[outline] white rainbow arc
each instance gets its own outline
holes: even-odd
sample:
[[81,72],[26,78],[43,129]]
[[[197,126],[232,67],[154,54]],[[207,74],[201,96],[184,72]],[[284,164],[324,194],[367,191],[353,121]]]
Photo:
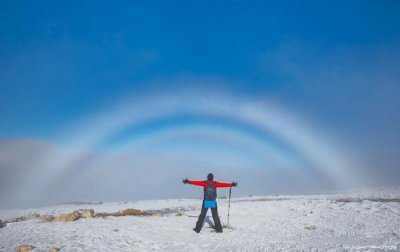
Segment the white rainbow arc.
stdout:
[[[188,115],[201,118],[221,118],[232,123],[237,123],[278,138],[288,146],[293,149],[317,168],[321,172],[339,184],[351,184],[357,179],[356,172],[356,162],[335,148],[335,144],[323,137],[304,125],[300,120],[294,118],[273,103],[251,101],[231,95],[203,95],[195,93],[174,93],[173,95],[139,96],[127,99],[105,112],[103,111],[78,123],[75,127],[67,129],[71,134],[59,141],[65,144],[87,150],[96,149],[97,146],[103,145],[128,128],[142,125],[147,122],[156,121],[161,118],[165,118]],[[77,157],[59,165],[67,170]],[[159,134],[172,134],[171,131],[164,131]]]

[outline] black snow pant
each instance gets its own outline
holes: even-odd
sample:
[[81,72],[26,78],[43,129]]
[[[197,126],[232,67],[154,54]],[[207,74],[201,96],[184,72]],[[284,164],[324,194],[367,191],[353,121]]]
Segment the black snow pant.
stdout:
[[[217,232],[222,232],[222,228],[218,214],[218,210],[217,207],[215,208],[211,208],[212,215],[214,222],[214,227]],[[196,224],[196,230],[200,231],[202,228],[205,217],[208,210],[208,208],[205,208],[204,201],[203,199],[203,202],[201,212],[199,216],[199,218]]]

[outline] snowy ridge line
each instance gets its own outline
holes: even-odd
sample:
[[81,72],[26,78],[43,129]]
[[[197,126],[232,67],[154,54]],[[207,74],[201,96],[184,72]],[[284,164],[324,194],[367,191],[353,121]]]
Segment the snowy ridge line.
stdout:
[[400,203],[400,198],[339,198],[334,200],[337,202],[346,203],[351,203],[355,202],[358,203],[362,203],[363,201],[367,201],[383,203]]
[[98,202],[82,201],[69,201],[65,202],[61,202],[56,204],[57,206],[62,205],[101,205],[104,203],[102,202]]
[[232,200],[232,202],[254,202],[261,201],[259,202],[266,201],[280,201],[289,200],[293,200],[293,198],[258,198],[254,199],[244,199]]
[[[115,211],[121,210],[123,205],[126,208],[130,207],[142,210],[163,210],[157,208],[159,202],[168,202],[168,208],[175,208],[180,206],[184,202],[191,201],[193,206],[199,206],[202,198],[198,197],[192,197],[190,198],[181,198],[161,200],[122,201],[120,202],[105,202],[73,201],[56,204],[52,206],[46,206],[35,208],[13,209],[0,209],[0,219],[11,219],[20,216],[25,216],[35,214],[59,214],[74,211],[78,205],[82,208],[92,208],[97,212],[103,212],[111,207]],[[343,191],[334,191],[323,193],[321,192],[309,193],[274,195],[256,195],[232,197],[232,202],[268,201],[277,201],[293,199],[307,199],[311,200],[316,199],[326,199],[333,200],[350,198],[353,199],[362,199],[364,200],[371,199],[370,201],[392,202],[397,202],[400,197],[400,187],[384,187],[382,188],[365,188]],[[226,197],[219,197],[219,203],[227,201]]]
[[[375,198],[367,197],[363,198],[359,198],[355,197],[357,198],[339,198],[331,199],[337,202],[348,203],[355,202],[372,201],[370,202],[390,203],[400,203],[400,198],[379,198],[381,197]],[[293,200],[293,198],[257,198],[255,199],[244,199],[232,200],[232,202],[253,202],[272,201],[280,201]],[[307,199],[308,200],[317,200],[320,198],[297,198],[297,200]]]

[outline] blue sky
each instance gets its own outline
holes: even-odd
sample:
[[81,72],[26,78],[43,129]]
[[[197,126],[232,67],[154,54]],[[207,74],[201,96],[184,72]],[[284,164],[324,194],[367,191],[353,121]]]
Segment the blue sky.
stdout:
[[[237,1],[227,5],[225,1],[195,3],[182,1],[138,3],[126,2],[113,3],[97,1],[84,3],[76,2],[16,2],[10,1],[1,3],[0,49],[2,117],[1,135],[5,137],[16,136],[47,137],[61,123],[117,97],[122,93],[147,87],[150,80],[180,76],[199,76],[208,75],[217,76],[228,81],[231,88],[250,93],[267,93],[288,95],[297,102],[307,103],[308,98],[301,83],[287,74],[268,66],[268,53],[277,51],[285,46],[307,46],[307,52],[299,52],[291,63],[310,68],[324,64],[325,55],[334,54],[338,51],[346,51],[339,57],[349,57],[356,61],[366,51],[373,60],[375,47],[385,50],[398,50],[400,31],[399,5],[397,1],[337,1],[333,2],[309,1],[261,1],[257,2]],[[329,101],[320,100],[318,106],[330,106]],[[350,84],[350,92],[361,87],[355,84]],[[168,90],[168,86],[161,86],[161,90]],[[348,90],[332,90],[344,93]],[[353,54],[353,49],[361,51]]]
[[[143,2],[125,1],[64,1],[1,1],[0,6],[0,140],[33,139],[60,145],[59,138],[66,126],[106,110],[130,95],[145,93],[149,97],[186,90],[196,90],[197,94],[228,93],[251,100],[270,100],[284,108],[330,138],[337,139],[353,154],[369,164],[369,169],[376,172],[383,166],[387,168],[387,175],[397,171],[400,160],[396,152],[400,147],[399,93],[400,89],[400,5],[398,1],[230,1],[147,1]],[[153,127],[162,121],[148,124]],[[182,117],[179,122],[185,123],[186,118]]]

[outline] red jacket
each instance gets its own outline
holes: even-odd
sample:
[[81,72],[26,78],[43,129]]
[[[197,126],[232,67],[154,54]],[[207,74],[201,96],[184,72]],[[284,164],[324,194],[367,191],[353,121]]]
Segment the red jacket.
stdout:
[[[205,190],[207,186],[207,181],[209,180],[202,181],[198,181],[190,180],[187,182],[192,185],[198,186],[202,186]],[[223,182],[213,181],[216,188],[221,187],[232,187],[232,183],[227,183]]]

